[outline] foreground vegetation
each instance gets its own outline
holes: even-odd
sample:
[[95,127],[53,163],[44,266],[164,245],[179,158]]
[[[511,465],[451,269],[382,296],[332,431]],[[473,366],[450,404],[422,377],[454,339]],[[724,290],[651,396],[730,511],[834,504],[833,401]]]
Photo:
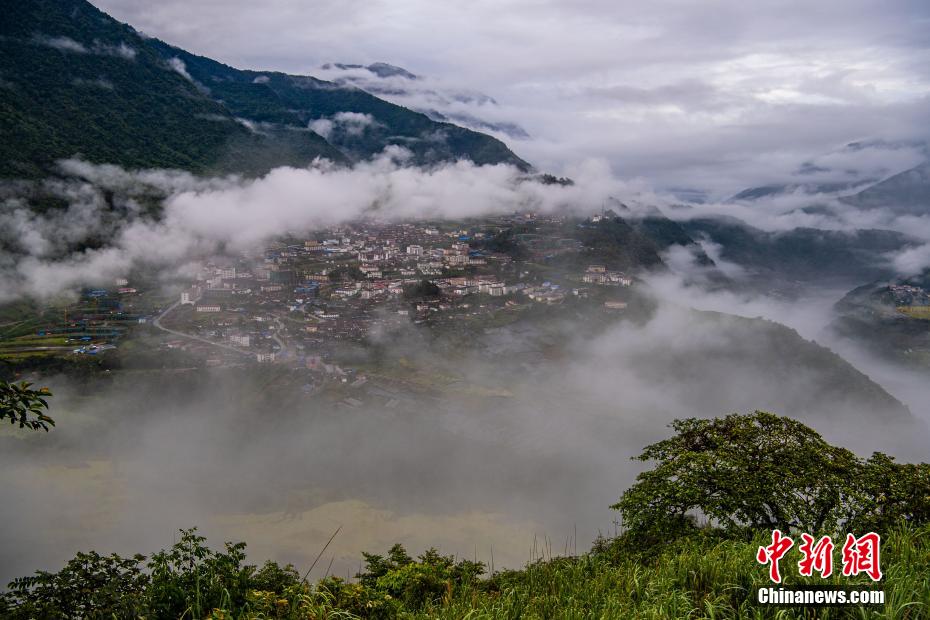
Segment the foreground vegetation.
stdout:
[[[365,566],[351,582],[330,575],[312,584],[294,567],[267,562],[260,567],[246,564],[245,543],[227,543],[222,550],[212,550],[195,530],[183,530],[176,545],[147,557],[80,553],[57,573],[42,572],[13,581],[0,599],[0,615],[7,618],[239,618],[244,619],[397,618],[930,618],[930,464],[905,465],[879,453],[866,460],[826,443],[816,432],[797,421],[762,412],[707,420],[690,419],[674,422],[675,436],[646,448],[639,459],[657,462],[616,503],[627,529],[615,538],[597,540],[590,551],[579,556],[555,557],[545,553],[522,569],[487,573],[484,564],[442,555],[432,548],[414,559],[398,544],[385,555],[364,554]],[[838,536],[873,529],[881,533],[881,581],[875,584],[865,575],[845,577],[839,567],[827,578],[800,576],[797,567],[801,554],[796,546],[781,560],[785,587],[808,585],[883,590],[886,602],[881,606],[840,608],[764,607],[755,603],[757,588],[771,586],[767,569],[756,562],[757,551],[771,541],[771,530],[777,527],[796,537],[801,532]],[[702,525],[694,514],[711,519]]]
[[[766,571],[753,560],[758,546],[769,543],[764,533],[751,540],[722,539],[711,533],[679,539],[656,554],[641,554],[627,537],[598,541],[590,552],[578,557],[541,559],[520,570],[499,572],[481,579],[482,564],[458,560],[429,550],[414,560],[398,545],[385,556],[366,554],[366,568],[353,583],[330,576],[310,586],[292,566],[281,567],[271,561],[259,568],[244,564],[244,545],[227,545],[223,551],[211,551],[194,531],[186,531],[175,546],[148,559],[79,554],[61,571],[13,581],[0,612],[7,618],[282,618],[300,620],[323,618],[718,618],[813,617],[810,609],[765,607],[755,604],[755,589],[770,585]],[[881,586],[835,574],[830,579],[786,577],[786,584],[880,587],[885,590],[886,605],[874,608],[823,608],[816,611],[819,618],[889,618],[912,619],[930,617],[930,527],[900,526],[886,535],[882,549],[885,578]],[[789,553],[784,562],[797,562],[798,555]]]

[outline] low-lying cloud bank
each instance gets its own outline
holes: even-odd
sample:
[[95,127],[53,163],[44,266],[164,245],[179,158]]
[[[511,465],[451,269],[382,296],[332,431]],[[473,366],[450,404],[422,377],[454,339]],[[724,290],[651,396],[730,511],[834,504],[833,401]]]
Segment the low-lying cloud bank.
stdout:
[[[43,190],[67,201],[69,207],[36,215],[20,196],[23,188],[9,188],[0,213],[0,241],[7,250],[0,255],[0,302],[24,296],[48,297],[87,282],[106,281],[139,265],[168,266],[182,264],[192,257],[216,252],[249,250],[274,236],[323,228],[366,217],[388,220],[411,218],[449,219],[520,210],[554,211],[559,209],[596,210],[610,194],[627,193],[626,184],[610,178],[596,162],[577,168],[575,186],[546,185],[529,178],[512,166],[479,166],[463,161],[430,169],[405,167],[406,151],[395,147],[376,160],[347,168],[335,168],[324,162],[304,169],[281,167],[256,180],[233,177],[204,179],[176,171],[127,171],[111,165],[94,165],[75,160],[61,162],[64,179],[45,182]],[[74,250],[89,239],[96,242],[91,248]],[[163,205],[153,212],[152,203]]]
[[273,237],[289,233],[298,234],[367,217],[384,220],[411,219],[457,219],[518,211],[557,212],[584,215],[600,211],[615,197],[638,215],[656,207],[673,219],[733,217],[765,231],[784,231],[799,227],[841,230],[876,228],[900,231],[913,239],[911,246],[887,257],[888,264],[904,275],[918,272],[930,264],[930,216],[901,215],[884,208],[861,209],[842,201],[842,191],[812,192],[802,188],[753,200],[687,204],[657,192],[641,181],[622,180],[611,173],[606,161],[590,160],[569,171],[574,185],[545,184],[508,165],[477,166],[466,160],[426,169],[407,166],[408,152],[392,146],[378,158],[345,169],[322,161],[306,168],[280,167],[255,180],[236,177],[204,178],[173,170],[131,170],[73,160],[60,162],[61,177],[39,183],[38,190],[67,203],[67,208],[46,210],[38,216],[23,198],[38,187],[8,186],[0,190],[0,302],[26,297],[48,298],[87,283],[106,282],[139,266],[174,268],[202,255],[253,249]]

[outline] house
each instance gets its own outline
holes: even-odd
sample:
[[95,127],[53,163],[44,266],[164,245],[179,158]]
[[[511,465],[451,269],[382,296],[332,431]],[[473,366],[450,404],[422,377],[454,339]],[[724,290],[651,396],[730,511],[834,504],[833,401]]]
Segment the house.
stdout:
[[247,348],[250,346],[250,334],[235,334],[230,336],[230,342],[237,345]]

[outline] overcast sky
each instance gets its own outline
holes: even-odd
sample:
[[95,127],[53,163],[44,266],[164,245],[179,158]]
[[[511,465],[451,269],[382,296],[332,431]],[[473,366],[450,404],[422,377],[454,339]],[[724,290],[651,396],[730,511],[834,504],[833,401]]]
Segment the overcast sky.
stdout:
[[[832,0],[810,1],[681,0],[477,1],[458,3],[423,0],[264,0],[159,0],[94,0],[97,6],[148,34],[239,67],[324,75],[318,68],[325,62],[368,63],[376,60],[396,64],[426,78],[430,89],[469,89],[492,95],[500,105],[471,106],[481,119],[518,122],[532,137],[522,140],[504,137],[517,153],[541,168],[561,172],[589,157],[602,158],[622,177],[642,177],[659,188],[694,187],[722,194],[748,186],[784,180],[806,160],[834,152],[851,140],[925,140],[930,122],[930,6],[925,0]],[[905,167],[920,156],[914,152],[896,152],[886,161],[887,150],[863,154],[869,167],[883,160],[888,170]]]

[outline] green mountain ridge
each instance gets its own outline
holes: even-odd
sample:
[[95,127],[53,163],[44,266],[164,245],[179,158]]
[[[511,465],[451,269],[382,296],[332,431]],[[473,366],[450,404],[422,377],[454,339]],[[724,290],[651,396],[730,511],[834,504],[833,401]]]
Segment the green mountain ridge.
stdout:
[[894,213],[904,215],[922,215],[930,211],[930,163],[926,162],[894,175],[879,182],[844,200],[847,203],[862,209],[880,208],[884,207],[890,209]]
[[899,232],[879,229],[831,230],[808,228],[797,228],[785,231],[763,231],[733,217],[706,217],[682,221],[682,228],[693,237],[704,237],[721,246],[721,258],[736,263],[762,279],[776,279],[812,283],[861,281],[889,277],[892,272],[886,254],[919,244],[917,240]]
[[[82,0],[0,0],[0,121],[0,177],[38,178],[51,172],[57,160],[78,156],[96,163],[112,163],[134,168],[153,167],[177,168],[204,174],[235,172],[256,175],[278,165],[306,165],[318,156],[342,164],[370,157],[390,145],[404,146],[413,152],[412,163],[424,165],[466,158],[478,164],[511,163],[527,171],[531,167],[495,138],[447,123],[434,122],[425,116],[358,90],[309,77],[239,70],[146,37]],[[334,127],[330,142],[307,126],[310,121],[332,118],[342,112],[370,118],[369,127]]]

